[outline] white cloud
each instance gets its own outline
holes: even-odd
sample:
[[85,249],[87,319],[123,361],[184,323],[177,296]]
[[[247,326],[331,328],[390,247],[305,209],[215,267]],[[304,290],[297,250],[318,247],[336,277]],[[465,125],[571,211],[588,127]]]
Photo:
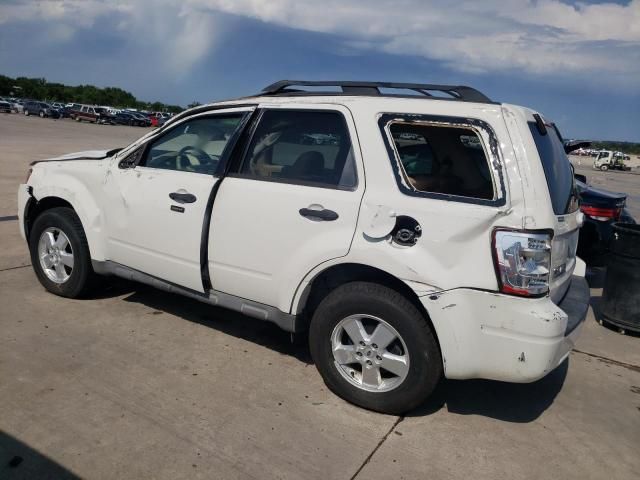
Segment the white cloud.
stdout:
[[118,31],[131,53],[138,52],[137,57],[162,64],[164,72],[178,78],[187,74],[213,47],[217,41],[215,15],[210,11],[201,11],[195,6],[186,6],[171,0],[45,0],[27,1],[9,0],[9,3],[0,4],[0,23],[45,21],[49,41],[64,42],[73,41],[73,35],[79,29],[103,28],[98,19],[106,15],[116,15],[120,20],[117,24]]
[[180,1],[69,0],[10,1],[0,5],[0,24],[13,21],[51,20],[59,23],[56,37],[63,41],[69,38],[69,29],[91,26],[99,16],[116,13],[122,16],[121,29],[138,32],[140,39],[155,44],[175,76],[197,64],[215,46],[221,25],[216,24],[216,12],[223,12],[279,26],[337,35],[351,49],[380,51],[402,55],[416,55],[441,61],[458,71],[485,72],[510,70],[545,75],[599,75],[604,83],[610,79],[630,85],[640,84],[640,0],[631,0],[625,5],[610,3],[593,4],[581,3],[570,4],[557,0],[368,0],[184,0]]
[[268,23],[310,31],[341,35],[350,45],[398,54],[418,55],[443,61],[452,68],[464,71],[484,72],[510,69],[541,74],[554,74],[560,72],[604,72],[608,75],[622,75],[633,81],[640,81],[640,0],[631,0],[626,6],[612,3],[571,5],[555,0],[497,0],[471,1],[374,0],[366,2],[339,0],[186,0],[186,4],[252,18]]

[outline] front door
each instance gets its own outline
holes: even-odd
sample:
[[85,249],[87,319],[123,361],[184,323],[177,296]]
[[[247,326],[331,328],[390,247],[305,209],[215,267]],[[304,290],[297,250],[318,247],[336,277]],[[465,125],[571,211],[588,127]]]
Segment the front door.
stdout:
[[203,288],[200,257],[203,229],[208,201],[214,185],[219,180],[218,172],[228,153],[229,141],[250,108],[226,110],[190,117],[178,123],[129,155],[136,156],[133,167],[120,159],[112,164],[106,183],[108,207],[105,212],[107,227],[107,249],[110,260],[173,283],[201,292]]
[[209,252],[209,268],[215,290],[241,297],[289,311],[294,292],[305,274],[321,263],[348,254],[356,227],[360,203],[364,190],[364,179],[358,148],[353,144],[356,137],[350,113],[345,107],[313,105],[313,110],[293,108],[289,105],[263,109],[243,159],[221,183],[213,208]]

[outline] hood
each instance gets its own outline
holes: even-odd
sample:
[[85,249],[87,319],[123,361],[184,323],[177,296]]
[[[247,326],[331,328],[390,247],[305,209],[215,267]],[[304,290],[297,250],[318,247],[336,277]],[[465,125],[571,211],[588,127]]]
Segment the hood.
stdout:
[[30,164],[32,165],[42,162],[55,161],[87,160],[99,160],[107,158],[112,156],[123,149],[121,148],[115,148],[117,149],[105,150],[94,150],[84,151],[66,154],[61,156],[40,160],[35,161]]

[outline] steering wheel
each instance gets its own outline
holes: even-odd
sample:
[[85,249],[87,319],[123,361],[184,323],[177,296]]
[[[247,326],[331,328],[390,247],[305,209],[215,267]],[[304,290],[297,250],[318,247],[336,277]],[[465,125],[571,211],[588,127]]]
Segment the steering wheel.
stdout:
[[208,165],[214,162],[213,161],[212,157],[203,150],[199,148],[194,146],[189,145],[184,147],[179,151],[177,156],[180,159],[188,154],[191,154],[196,157],[201,165]]

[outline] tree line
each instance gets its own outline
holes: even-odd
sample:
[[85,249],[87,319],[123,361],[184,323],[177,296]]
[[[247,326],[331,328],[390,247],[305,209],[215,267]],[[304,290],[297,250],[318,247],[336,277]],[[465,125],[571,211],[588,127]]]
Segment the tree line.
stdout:
[[615,141],[592,141],[590,148],[600,150],[605,150],[620,151],[630,155],[640,155],[640,143],[629,142]]
[[130,108],[155,111],[166,111],[174,113],[180,113],[184,108],[178,105],[171,105],[160,102],[144,102],[137,99],[133,94],[117,87],[108,87],[102,88],[91,85],[83,85],[71,86],[53,82],[49,82],[44,78],[11,77],[0,75],[0,96],[5,96],[36,99],[50,102],[75,103],[95,105],[106,105],[121,108]]

